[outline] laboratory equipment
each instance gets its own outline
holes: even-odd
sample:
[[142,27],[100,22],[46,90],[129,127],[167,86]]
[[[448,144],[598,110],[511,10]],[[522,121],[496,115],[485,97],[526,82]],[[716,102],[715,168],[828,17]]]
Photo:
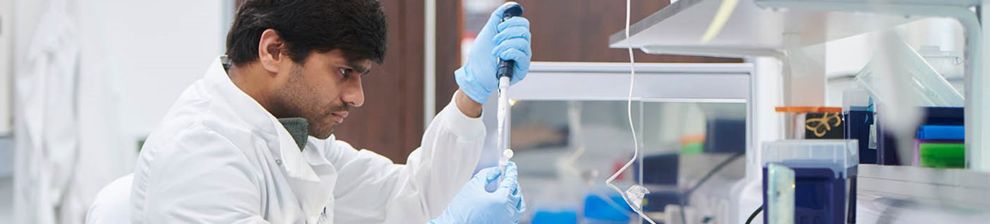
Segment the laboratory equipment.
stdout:
[[795,171],[783,165],[771,163],[767,165],[768,183],[766,195],[766,206],[767,214],[773,214],[767,216],[768,224],[785,224],[794,223],[795,195]]
[[605,198],[600,194],[590,194],[585,197],[583,211],[583,223],[592,224],[622,224],[629,223],[631,219],[631,215],[634,214],[632,208],[625,206],[625,201],[624,196],[609,192]]
[[990,218],[990,194],[986,194],[990,189],[985,180],[990,179],[990,173],[963,169],[937,169],[909,166],[885,166],[862,164],[858,167],[857,180],[858,188],[857,223],[896,223],[900,224],[945,223],[986,223]]
[[919,164],[924,167],[941,168],[965,168],[965,147],[963,143],[920,143],[918,147],[920,158]]
[[539,210],[534,212],[534,215],[531,221],[532,224],[578,224],[578,212],[571,210],[562,210],[558,211],[548,210]]
[[842,139],[844,136],[843,129],[842,108],[838,107],[810,106],[787,106],[785,107],[776,107],[775,112],[785,113],[788,121],[790,122],[791,130],[788,136],[791,139]]
[[[793,170],[795,183],[794,196],[794,223],[801,224],[855,223],[856,168],[858,164],[857,140],[782,140],[766,143],[763,151],[764,161],[764,203],[770,202],[767,193],[770,185],[769,169],[772,164],[782,165]],[[768,222],[770,217],[776,217],[772,210],[767,210],[763,221]]]
[[894,157],[891,155],[887,155],[885,151],[881,149],[879,141],[882,136],[878,136],[878,132],[879,126],[876,114],[876,108],[873,99],[866,90],[849,90],[842,93],[843,103],[843,119],[845,123],[845,127],[844,134],[847,139],[854,139],[858,141],[859,159],[860,164],[883,164],[887,156]]
[[[867,198],[864,203],[913,201],[923,201],[935,206],[919,206],[904,210],[900,209],[907,206],[891,206],[883,208],[881,217],[888,218],[893,214],[895,219],[874,219],[863,223],[903,223],[908,220],[917,223],[984,223],[986,218],[964,222],[944,220],[907,219],[896,217],[920,217],[921,212],[950,203],[965,202],[966,206],[987,211],[986,202],[968,199],[975,196],[988,202],[986,194],[972,189],[980,189],[985,192],[990,157],[985,148],[989,125],[985,122],[987,103],[985,88],[990,83],[983,79],[987,62],[985,45],[989,39],[984,31],[985,26],[987,5],[978,1],[854,0],[842,1],[760,0],[741,0],[732,18],[721,33],[710,42],[699,42],[696,38],[705,34],[705,27],[683,25],[698,21],[711,21],[723,0],[681,0],[657,11],[626,30],[616,32],[610,40],[611,48],[638,48],[649,54],[664,54],[743,57],[756,63],[759,68],[754,83],[752,128],[761,131],[751,132],[749,150],[760,150],[763,143],[776,140],[791,133],[779,131],[780,119],[766,105],[775,105],[782,101],[786,105],[827,105],[824,79],[832,80],[833,76],[824,74],[835,68],[822,60],[825,68],[809,68],[794,61],[795,49],[828,45],[828,59],[854,57],[861,55],[833,51],[835,43],[849,39],[853,36],[894,29],[905,23],[936,18],[947,18],[960,25],[963,37],[956,44],[964,41],[963,59],[965,64],[966,98],[961,98],[966,107],[966,150],[968,168],[981,171],[960,172],[968,175],[946,175],[958,170],[941,170],[912,167],[867,165],[872,171],[870,190],[887,193],[878,200]],[[885,131],[900,138],[913,137],[918,116],[901,115],[918,113],[905,110],[903,102],[879,99],[877,103],[900,104],[891,111],[859,110],[878,112],[871,114],[874,121],[886,120],[879,122],[861,124],[866,135],[875,133],[876,137],[866,144],[889,145],[887,152],[896,152],[897,145],[906,149],[904,141],[893,141]],[[750,198],[752,186],[761,186],[757,182],[746,189],[733,203],[741,204],[729,223],[741,223],[758,203]],[[747,153],[748,165],[762,166],[764,156],[759,153]],[[944,209],[941,217],[966,216],[973,213],[954,213],[957,209]],[[897,89],[913,88],[914,83],[897,82]],[[912,63],[894,59],[896,66],[913,67]],[[917,98],[912,94],[893,94],[902,98]],[[907,74],[892,72],[905,80],[909,79]],[[859,48],[872,49],[877,47],[869,43]],[[899,172],[908,168],[917,168],[909,172]],[[751,29],[756,23],[760,29]],[[874,153],[875,158],[885,154]],[[623,32],[633,32],[627,37]],[[892,39],[877,39],[881,42]]]
[[[855,139],[859,141],[860,164],[905,165],[921,165],[921,146],[945,146],[943,145],[930,145],[934,143],[964,143],[965,131],[963,113],[963,108],[951,107],[920,107],[923,116],[913,139],[914,143],[912,151],[899,152],[896,138],[888,130],[893,127],[877,118],[896,111],[875,111],[872,97],[856,91],[846,91],[844,98],[844,105],[845,134],[848,139]],[[943,147],[935,147],[943,150],[929,151],[928,155],[933,156],[942,152],[954,153],[954,150],[945,151]],[[914,155],[905,160],[897,157],[902,153],[906,156]],[[956,158],[953,154],[942,159]],[[963,164],[965,161],[951,162],[957,164]]]
[[650,192],[644,196],[643,205],[642,209],[644,213],[664,213],[668,205],[681,205],[685,201],[683,192],[677,188],[680,165],[680,153],[663,153],[655,155],[648,155],[643,157],[641,162],[634,165],[637,169],[633,169],[635,174],[642,171],[642,175],[635,175],[641,177],[643,185],[649,188]]
[[879,147],[875,113],[864,107],[853,107],[844,113],[844,118],[846,122],[845,131],[845,135],[847,139],[853,139],[857,140],[860,157],[860,163],[865,164],[883,164],[885,154]]
[[642,169],[634,169],[634,175],[641,171],[643,175],[635,175],[637,176],[641,176],[643,184],[652,185],[666,185],[675,186],[677,185],[680,156],[678,153],[663,153],[661,154],[644,156],[641,163],[637,163],[634,167],[638,167],[642,164]]
[[963,126],[955,125],[923,125],[918,129],[917,139],[921,140],[932,141],[963,141],[964,139],[965,131]]
[[[498,92],[498,113],[497,117],[498,121],[497,132],[497,149],[502,150],[499,160],[498,166],[500,170],[504,171],[506,163],[514,154],[508,147],[507,118],[509,112],[509,105],[508,94],[510,82],[512,78],[515,61],[511,60],[503,61],[499,60],[497,73],[499,94]],[[515,4],[510,6],[504,11],[502,21],[517,16],[521,16],[523,11],[522,6]]]
[[[601,181],[629,159],[634,149],[626,116],[628,99],[628,63],[612,63],[533,62],[525,81],[511,87],[509,98],[515,102],[511,107],[511,122],[512,146],[536,138],[559,144],[529,144],[512,148],[516,155],[512,159],[520,166],[520,182],[525,189],[529,211],[559,211],[584,208],[587,192],[596,192],[601,200],[604,187]],[[710,65],[641,63],[636,65],[636,87],[633,93],[633,121],[642,142],[638,142],[644,157],[626,172],[614,183],[624,190],[634,184],[641,184],[651,192],[643,195],[642,208],[653,220],[660,222],[666,213],[679,219],[681,215],[673,207],[679,207],[681,194],[675,184],[682,171],[686,174],[684,187],[688,188],[715,165],[727,158],[729,153],[711,154],[703,152],[705,137],[712,137],[724,144],[739,147],[746,143],[741,140],[721,141],[749,131],[731,127],[741,125],[746,116],[747,81],[752,68],[747,64],[730,63]],[[685,212],[689,220],[702,220],[698,208],[702,206],[722,207],[722,211],[728,212],[729,197],[734,194],[731,186],[738,183],[745,171],[743,159],[738,159],[713,176],[692,196],[696,198]],[[687,142],[695,145],[697,153],[685,162],[676,163],[681,139],[686,136],[693,136]],[[734,131],[733,136],[704,136],[711,121],[719,122],[715,135]],[[625,216],[634,215],[619,194],[612,194],[617,200],[606,200],[615,206],[626,207]],[[485,113],[484,120],[492,133],[496,133],[495,113]],[[485,111],[495,111],[494,97],[486,106]],[[580,116],[570,115],[574,105],[579,105]],[[726,220],[727,214],[719,213],[716,220]],[[495,155],[495,147],[490,147],[487,155]],[[573,158],[574,153],[583,149],[583,154]],[[587,220],[584,213],[578,213],[581,220]],[[483,160],[497,157],[484,155]],[[535,220],[535,212],[527,216]],[[712,91],[697,92],[698,88]],[[738,119],[730,122],[728,118]]]
[[746,136],[738,133],[745,133],[746,129],[746,121],[743,119],[727,118],[714,118],[707,120],[706,131],[703,148],[705,153],[745,153],[745,148]]
[[924,118],[921,124],[940,125],[964,125],[965,121],[964,108],[962,107],[924,107]]
[[959,125],[922,125],[918,130],[916,140],[915,164],[926,167],[939,168],[965,168],[965,148],[964,144],[965,136],[965,131],[963,126]]
[[688,154],[696,154],[704,152],[705,142],[705,135],[687,135],[689,136],[684,136],[680,138],[680,149],[681,153]]
[[[496,167],[491,167],[483,169],[474,175],[456,194],[440,215],[427,223],[434,224],[475,223],[481,222],[504,223],[519,223],[520,218],[526,207],[523,197],[519,190],[517,167],[510,161],[503,172]],[[497,190],[492,192],[485,188],[492,184],[497,184]]]
[[645,201],[643,208],[644,212],[664,212],[668,205],[680,205],[683,200],[683,195],[680,191],[665,190],[667,191],[660,190],[655,191],[651,191],[651,193],[647,194],[644,199]]
[[965,161],[966,157],[965,148],[965,132],[963,108],[953,107],[923,107],[924,118],[917,130],[914,141],[913,156],[913,164],[919,166],[937,168],[965,168]]

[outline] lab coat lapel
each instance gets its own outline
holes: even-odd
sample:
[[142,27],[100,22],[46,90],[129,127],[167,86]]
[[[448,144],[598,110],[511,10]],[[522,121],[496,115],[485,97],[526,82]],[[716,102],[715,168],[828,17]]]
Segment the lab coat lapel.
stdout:
[[288,176],[289,184],[300,203],[306,215],[308,223],[317,223],[320,219],[321,215],[326,215],[327,206],[331,206],[332,198],[332,192],[335,185],[336,177],[336,171],[330,163],[323,157],[312,147],[308,147],[301,152],[289,133],[278,121],[273,119],[277,126],[279,153],[282,159],[282,166]]
[[[271,161],[278,165],[287,177],[291,189],[306,216],[307,223],[318,223],[325,210],[325,206],[332,206],[332,194],[336,179],[336,171],[329,162],[317,152],[304,154],[281,123],[271,114],[253,99],[234,85],[230,80],[222,65],[225,60],[221,57],[214,62],[207,74],[207,79],[214,83],[218,90],[229,106],[243,112],[239,116],[259,133],[261,137],[275,161]],[[307,146],[307,150],[315,150]]]

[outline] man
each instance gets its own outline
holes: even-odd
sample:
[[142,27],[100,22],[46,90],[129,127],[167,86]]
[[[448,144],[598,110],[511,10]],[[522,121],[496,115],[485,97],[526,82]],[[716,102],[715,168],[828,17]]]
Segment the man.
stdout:
[[[381,63],[385,52],[386,23],[381,6],[373,0],[248,0],[239,10],[227,39],[227,57],[216,60],[208,69],[205,76],[186,90],[168,112],[163,122],[149,137],[138,159],[131,195],[132,219],[135,223],[504,223],[516,222],[524,208],[513,163],[503,173],[491,167],[471,176],[479,158],[485,133],[481,120],[481,103],[490,96],[496,85],[495,72],[498,60],[516,60],[514,83],[525,77],[530,61],[529,22],[522,17],[499,21],[508,4],[495,11],[479,36],[466,64],[454,73],[460,89],[453,97],[452,103],[440,112],[427,129],[420,148],[411,154],[406,165],[398,165],[370,151],[360,150],[334,138],[334,128],[345,120],[350,110],[364,104],[362,80],[375,63]],[[491,192],[485,190],[486,185],[499,186]]]

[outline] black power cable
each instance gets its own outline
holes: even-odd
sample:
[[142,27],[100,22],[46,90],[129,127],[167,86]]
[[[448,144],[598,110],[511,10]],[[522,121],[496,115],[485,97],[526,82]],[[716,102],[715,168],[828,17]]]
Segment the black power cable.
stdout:
[[679,212],[683,223],[687,223],[686,215],[684,211],[686,207],[686,200],[690,195],[692,193],[703,185],[707,181],[717,173],[729,164],[744,155],[744,153],[736,153],[731,156],[718,164],[705,174],[695,185],[684,192],[680,199],[680,207],[681,207]]
[[736,153],[731,156],[715,166],[698,181],[693,187],[688,189],[685,193],[685,195],[689,195],[695,191],[703,185],[703,184],[729,164],[744,155],[743,153]]
[[750,224],[761,211],[763,211],[763,205],[761,205],[751,214],[745,223],[746,224]]

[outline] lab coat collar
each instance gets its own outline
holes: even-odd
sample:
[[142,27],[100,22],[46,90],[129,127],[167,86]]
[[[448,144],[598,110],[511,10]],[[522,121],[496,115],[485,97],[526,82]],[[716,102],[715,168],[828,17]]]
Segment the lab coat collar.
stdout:
[[211,90],[216,92],[231,108],[240,111],[239,115],[242,120],[247,123],[254,132],[261,134],[275,157],[277,163],[281,165],[289,177],[312,182],[321,182],[319,177],[304,157],[288,132],[274,116],[266,110],[252,98],[236,86],[230,79],[225,69],[225,55],[217,58],[209,68],[205,80],[212,86]]
[[[326,153],[311,145],[313,138],[309,138],[306,149],[300,151],[298,145],[283,125],[269,112],[235,85],[230,79],[225,68],[229,67],[224,55],[213,62],[204,78],[220,98],[217,102],[227,104],[231,109],[238,111],[237,116],[248,124],[253,133],[261,135],[277,163],[287,175],[290,186],[306,216],[308,223],[316,223],[332,201],[332,190],[335,185],[337,175],[336,170],[323,154]],[[334,138],[330,138],[331,143]]]

